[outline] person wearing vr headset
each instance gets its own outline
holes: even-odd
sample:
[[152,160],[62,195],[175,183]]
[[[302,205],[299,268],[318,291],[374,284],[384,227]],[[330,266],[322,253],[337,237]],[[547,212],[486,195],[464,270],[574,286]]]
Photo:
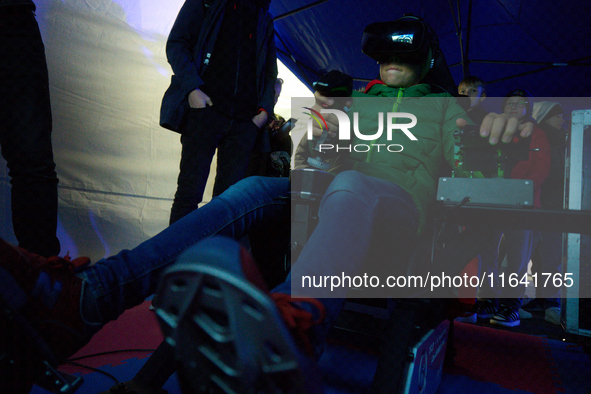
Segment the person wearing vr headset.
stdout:
[[[131,250],[126,250],[89,266],[86,259],[71,260],[60,258],[44,259],[0,241],[0,313],[7,324],[0,327],[4,331],[29,333],[21,336],[0,336],[8,365],[7,384],[31,383],[39,370],[40,361],[30,362],[31,352],[25,355],[21,349],[47,353],[49,349],[60,363],[76,352],[104,325],[155,292],[161,275],[186,251],[205,238],[220,234],[237,240],[253,229],[290,224],[289,182],[287,178],[250,177],[235,184],[202,208],[185,216],[154,237]],[[444,119],[443,125],[429,119],[411,130],[419,139],[417,145],[398,157],[401,161],[380,160],[378,152],[361,160],[353,154],[346,157],[358,169],[344,171],[336,175],[321,202],[319,223],[294,265],[299,270],[313,275],[319,267],[354,273],[366,253],[375,222],[388,223],[392,236],[414,233],[425,223],[425,212],[435,195],[436,180],[444,160],[453,166],[453,131],[467,123],[464,112],[451,95],[432,83],[435,65],[440,54],[435,34],[425,22],[415,17],[405,17],[400,20],[366,28],[363,51],[380,63],[380,79],[369,84],[363,97],[437,97],[445,104],[435,108],[437,119]],[[283,319],[262,322],[263,330],[256,330],[260,340],[253,354],[268,352],[267,343],[281,343],[298,354],[294,356],[296,370],[306,362],[301,353],[319,355],[326,332],[332,325],[344,302],[343,298],[291,298],[291,277],[266,294],[256,269],[245,253],[240,253],[241,257],[234,267],[215,267],[215,271],[231,277],[242,288],[259,294],[254,308],[266,311]],[[517,132],[526,137],[531,131],[531,125],[508,121],[506,115],[488,114],[479,132],[492,143],[510,140]],[[410,42],[394,43],[385,36],[397,30],[416,35]],[[316,93],[316,108],[333,105],[334,100]],[[239,376],[252,384],[264,375],[257,370]],[[338,124],[327,115],[329,133],[338,133]],[[235,341],[247,337],[253,333],[247,330],[233,335]],[[228,318],[233,321],[233,311],[227,310]],[[279,332],[267,341],[264,336]],[[231,248],[219,250],[221,256]],[[217,264],[203,260],[202,264]]]

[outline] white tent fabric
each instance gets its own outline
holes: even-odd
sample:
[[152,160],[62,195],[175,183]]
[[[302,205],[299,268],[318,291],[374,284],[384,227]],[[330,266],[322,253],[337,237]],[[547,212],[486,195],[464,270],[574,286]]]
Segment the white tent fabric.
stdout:
[[[73,256],[87,255],[95,260],[135,246],[164,229],[167,225],[176,185],[181,152],[180,135],[160,127],[158,123],[161,98],[169,84],[172,71],[166,59],[166,40],[184,0],[35,0],[38,20],[45,47],[48,64],[53,118],[53,147],[59,182],[59,221],[58,236],[62,245],[62,255],[68,252]],[[12,229],[10,206],[10,184],[5,163],[0,159],[0,237],[17,244]],[[279,72],[294,96],[310,96],[310,91],[281,64]],[[285,89],[275,112],[289,118],[290,94]],[[213,179],[211,175],[203,201],[210,201]]]
[[[59,224],[58,233],[62,246],[62,254],[69,252],[72,256],[87,255],[94,260],[134,246],[166,228],[175,190],[180,158],[180,135],[159,127],[159,113],[161,98],[169,83],[172,71],[166,60],[165,41],[184,0],[36,0],[38,20],[45,45],[49,71],[53,118],[53,144],[59,182]],[[5,164],[0,163],[0,236],[16,244],[12,229],[10,210],[10,186]],[[211,185],[206,192],[205,201],[210,198]]]
[[[166,225],[176,181],[180,156],[179,136],[157,126],[160,100],[168,84],[171,72],[164,54],[166,38],[181,5],[182,1],[132,0],[37,0],[37,17],[45,45],[49,71],[53,118],[53,146],[59,181],[59,237],[62,244],[62,253],[69,252],[73,255],[90,255],[93,260],[134,245],[163,229]],[[8,185],[5,181],[2,196],[9,196]],[[3,222],[3,229],[11,227],[10,222]]]

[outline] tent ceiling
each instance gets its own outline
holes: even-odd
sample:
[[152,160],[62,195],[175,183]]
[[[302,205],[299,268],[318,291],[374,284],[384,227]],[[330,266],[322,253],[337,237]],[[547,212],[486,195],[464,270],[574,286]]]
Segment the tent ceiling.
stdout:
[[[337,69],[361,80],[371,80],[377,76],[377,68],[375,62],[361,53],[360,45],[363,28],[369,23],[396,19],[406,12],[421,16],[437,31],[441,47],[457,84],[467,70],[468,74],[478,76],[490,83],[488,89],[489,95],[503,95],[508,91],[517,87],[525,88],[537,97],[587,97],[591,89],[591,26],[589,22],[591,2],[579,0],[556,1],[552,0],[471,0],[427,1],[423,0],[375,1],[370,2],[353,0],[272,0],[271,11],[277,18],[276,23],[278,56],[300,79],[309,85],[325,71]],[[464,52],[464,67],[457,33],[459,29]],[[289,12],[312,4],[316,5],[287,16]],[[552,64],[570,64],[558,66]]]

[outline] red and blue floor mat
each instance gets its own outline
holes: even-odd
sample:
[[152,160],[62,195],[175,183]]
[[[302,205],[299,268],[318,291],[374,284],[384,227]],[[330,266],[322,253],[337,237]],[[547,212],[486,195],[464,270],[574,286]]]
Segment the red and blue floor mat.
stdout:
[[[455,323],[455,345],[457,352],[454,367],[446,367],[437,393],[445,394],[457,392],[487,394],[544,393],[588,393],[591,389],[591,359],[579,346],[546,338],[476,325]],[[105,326],[86,347],[80,350],[72,359],[77,363],[99,370],[103,373],[78,366],[66,365],[59,369],[69,373],[83,375],[85,381],[77,393],[94,394],[107,391],[117,383],[131,380],[163,338],[160,332],[155,315],[148,307],[149,301],[129,310],[116,321]],[[324,379],[327,393],[368,393],[379,357],[373,353],[349,346],[329,344],[318,365]],[[163,388],[171,394],[182,392],[174,375],[167,382]],[[47,392],[36,386],[31,393],[37,394]]]

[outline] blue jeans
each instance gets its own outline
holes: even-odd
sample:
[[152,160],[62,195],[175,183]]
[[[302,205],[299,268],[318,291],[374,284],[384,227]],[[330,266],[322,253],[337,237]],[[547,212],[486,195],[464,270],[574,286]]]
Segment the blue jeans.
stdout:
[[84,298],[95,300],[98,317],[95,310],[83,311],[84,317],[95,316],[90,321],[103,324],[115,319],[126,310],[143,302],[145,298],[155,293],[163,270],[172,264],[186,250],[204,238],[216,235],[223,235],[237,239],[247,234],[249,230],[278,225],[289,225],[289,182],[287,178],[249,177],[237,183],[203,207],[190,213],[167,228],[160,233],[131,250],[124,250],[114,256],[103,259],[77,274],[85,281]]
[[[132,250],[125,250],[114,256],[101,260],[78,274],[85,282],[85,297],[95,300],[99,315],[97,321],[103,324],[115,319],[127,309],[139,304],[148,296],[154,293],[163,270],[176,260],[181,253],[203,239],[215,235],[223,235],[237,239],[258,228],[271,228],[288,220],[290,212],[288,178],[249,177],[237,183],[209,203],[178,221],[154,237]],[[295,264],[297,271],[316,276],[320,272],[350,272],[353,276],[366,256],[373,234],[391,240],[401,233],[415,233],[418,225],[418,212],[409,194],[395,184],[348,170],[338,175],[329,187],[321,202],[319,223]],[[327,318],[322,330],[328,329],[339,314],[344,300],[336,297],[321,299],[327,310]],[[291,272],[286,281],[275,288],[274,292],[291,293]]]
[[[478,290],[477,295],[478,298],[500,298],[499,303],[506,306],[517,309],[522,306],[522,300],[525,293],[525,286],[522,280],[527,273],[527,266],[531,257],[534,231],[532,230],[507,230],[499,232],[496,238],[500,243],[501,234],[505,234],[505,247],[507,259],[507,269],[504,274],[504,280],[501,282],[499,278],[499,270],[501,262],[499,256],[499,250],[498,246],[487,249],[481,253],[481,271],[486,272],[487,278]],[[513,275],[519,280],[511,282],[509,278]],[[492,284],[489,277],[492,273],[493,280]]]
[[[552,278],[556,274],[562,272],[562,242],[563,234],[552,232],[539,232],[538,237],[534,240],[535,250],[532,254],[532,274],[538,273],[538,278],[545,278],[543,274],[552,274]],[[544,309],[551,307],[560,307],[561,289],[553,286],[553,283],[549,283],[549,286],[542,286],[536,287],[536,291],[535,298],[544,300],[543,305]]]

